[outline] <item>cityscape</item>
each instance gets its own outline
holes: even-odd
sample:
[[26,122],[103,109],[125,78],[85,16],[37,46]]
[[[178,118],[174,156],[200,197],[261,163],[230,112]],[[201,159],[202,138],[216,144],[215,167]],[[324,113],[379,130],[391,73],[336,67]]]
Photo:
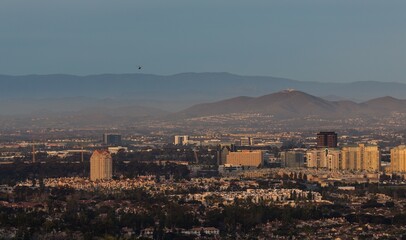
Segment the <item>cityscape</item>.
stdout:
[[[196,135],[180,135],[161,133],[135,134],[128,130],[102,131],[49,129],[30,131],[2,131],[0,172],[1,176],[1,236],[5,239],[63,239],[67,238],[82,239],[104,238],[139,239],[288,239],[296,238],[323,239],[329,238],[402,239],[405,232],[406,176],[406,146],[404,142],[404,133],[390,133],[388,125],[388,130],[368,133],[354,130],[350,132],[321,131],[317,132],[305,131],[245,134],[237,133],[222,134],[209,132]],[[47,136],[42,140],[28,141],[41,135]]]
[[358,0],[345,1],[323,0],[221,0],[192,1],[188,0],[85,0],[0,0],[0,240],[328,240],[406,240],[406,1]]

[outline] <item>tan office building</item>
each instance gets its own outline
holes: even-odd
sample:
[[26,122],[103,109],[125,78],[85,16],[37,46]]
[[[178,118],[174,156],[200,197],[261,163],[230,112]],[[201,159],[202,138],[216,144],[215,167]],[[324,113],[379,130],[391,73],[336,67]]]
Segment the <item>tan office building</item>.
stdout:
[[390,168],[391,172],[401,173],[405,173],[406,171],[406,145],[401,145],[392,149],[391,150],[391,163]]
[[226,163],[228,164],[235,165],[248,166],[252,166],[257,167],[263,165],[264,158],[264,154],[263,151],[242,151],[240,152],[229,152],[226,158]]
[[90,159],[90,179],[91,181],[102,180],[107,180],[112,178],[112,158],[109,151],[105,150],[95,150],[92,155]]
[[377,145],[370,145],[360,144],[357,146],[353,146],[343,147],[341,153],[341,169],[348,170],[352,170],[378,171],[380,170],[380,151]]

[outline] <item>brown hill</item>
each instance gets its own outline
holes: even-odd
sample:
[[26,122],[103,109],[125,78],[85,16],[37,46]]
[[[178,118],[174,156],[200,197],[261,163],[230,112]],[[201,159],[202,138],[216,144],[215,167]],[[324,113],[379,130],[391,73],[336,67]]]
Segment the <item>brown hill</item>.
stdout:
[[214,115],[233,113],[256,113],[273,115],[277,118],[304,117],[307,116],[318,116],[326,118],[338,118],[370,116],[385,114],[396,111],[406,112],[406,100],[401,100],[389,97],[374,99],[364,103],[357,103],[350,101],[329,101],[300,91],[292,90],[286,90],[255,98],[247,97],[239,97],[216,102],[196,105],[180,112],[178,114],[185,117],[192,117]]
[[388,96],[384,97],[383,97],[370,100],[366,102],[362,103],[362,105],[372,110],[377,113],[386,113],[396,111],[401,112],[405,112],[406,110],[406,100],[402,100],[398,99]]

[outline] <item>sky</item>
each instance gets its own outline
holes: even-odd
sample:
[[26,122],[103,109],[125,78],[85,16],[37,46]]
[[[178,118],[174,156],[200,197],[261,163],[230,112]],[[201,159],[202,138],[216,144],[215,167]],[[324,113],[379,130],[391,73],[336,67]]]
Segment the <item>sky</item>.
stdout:
[[[0,74],[16,75],[35,74],[53,74],[57,73],[83,75],[107,73],[145,73],[167,75],[185,72],[228,72],[243,75],[254,75],[284,77],[304,81],[335,82],[374,81],[406,82],[406,1],[401,0],[253,0],[36,0],[0,0]],[[139,71],[137,65],[143,65]]]

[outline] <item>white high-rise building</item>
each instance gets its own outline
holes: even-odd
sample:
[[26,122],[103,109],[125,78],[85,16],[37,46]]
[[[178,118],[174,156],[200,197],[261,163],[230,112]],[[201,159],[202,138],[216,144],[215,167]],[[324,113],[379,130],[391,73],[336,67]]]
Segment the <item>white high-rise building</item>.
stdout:
[[378,146],[372,145],[358,144],[358,146],[347,146],[342,148],[341,155],[341,169],[349,170],[353,170],[370,171],[372,172],[380,170],[380,151]]
[[109,151],[105,150],[95,150],[92,155],[90,159],[90,179],[91,181],[102,180],[107,180],[112,178],[112,158]]

